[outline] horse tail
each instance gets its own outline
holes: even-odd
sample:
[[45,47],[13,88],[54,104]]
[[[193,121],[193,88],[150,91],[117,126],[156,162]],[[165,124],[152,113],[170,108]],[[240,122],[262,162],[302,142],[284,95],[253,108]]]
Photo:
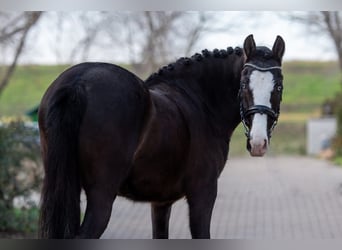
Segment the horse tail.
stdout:
[[45,137],[46,149],[43,153],[45,174],[42,191],[40,216],[39,225],[39,236],[43,238],[74,238],[78,233],[80,226],[80,196],[81,188],[78,157],[78,143],[80,126],[86,108],[87,102],[85,89],[82,84],[76,82],[67,86],[60,87],[54,94],[47,106],[43,107],[44,111],[40,112],[43,123],[39,125],[44,127]]

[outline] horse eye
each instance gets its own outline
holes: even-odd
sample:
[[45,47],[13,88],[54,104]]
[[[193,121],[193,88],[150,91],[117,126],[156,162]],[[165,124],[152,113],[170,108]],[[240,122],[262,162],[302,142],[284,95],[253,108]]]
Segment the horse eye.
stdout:
[[282,86],[277,86],[277,90],[279,93],[282,89]]

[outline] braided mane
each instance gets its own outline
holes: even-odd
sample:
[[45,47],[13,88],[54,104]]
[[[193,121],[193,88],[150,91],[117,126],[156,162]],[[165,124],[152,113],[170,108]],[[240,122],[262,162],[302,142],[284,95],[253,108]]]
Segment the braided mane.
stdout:
[[157,79],[174,75],[177,75],[177,73],[181,73],[192,65],[196,63],[202,63],[212,59],[226,59],[233,55],[240,57],[243,55],[243,50],[239,47],[232,48],[231,46],[226,49],[217,49],[217,48],[212,51],[210,51],[207,49],[202,50],[202,53],[196,53],[190,57],[182,57],[178,59],[174,62],[162,67],[156,72],[150,75],[146,80],[146,83]]

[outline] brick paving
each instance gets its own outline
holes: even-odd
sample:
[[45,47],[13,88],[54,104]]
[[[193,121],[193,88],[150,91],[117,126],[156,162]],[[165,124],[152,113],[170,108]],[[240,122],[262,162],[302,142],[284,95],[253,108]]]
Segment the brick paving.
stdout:
[[[212,238],[225,239],[342,239],[342,168],[337,167],[326,161],[305,157],[283,157],[243,158],[230,158],[219,180],[219,191],[212,218],[211,229]],[[124,239],[150,239],[151,235],[150,207],[148,203],[135,203],[119,197],[114,201],[112,216],[108,226],[101,238]],[[187,214],[188,210],[186,200],[181,200],[173,205],[170,223],[170,238],[181,239],[190,237]]]

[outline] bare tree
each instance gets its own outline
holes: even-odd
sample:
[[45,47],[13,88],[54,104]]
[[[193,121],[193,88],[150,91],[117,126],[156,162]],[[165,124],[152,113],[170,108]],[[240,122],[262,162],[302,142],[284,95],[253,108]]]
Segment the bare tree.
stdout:
[[309,30],[316,34],[322,31],[330,37],[335,47],[339,62],[339,67],[342,72],[342,12],[334,11],[322,11],[320,12],[308,12],[304,14],[291,15],[291,19],[295,21],[301,22],[307,25],[312,30]]
[[[160,64],[164,64],[180,56],[187,56],[189,55],[205,33],[213,30],[209,27],[214,18],[211,14],[202,12],[153,12],[147,11],[140,13],[131,20],[131,28],[127,33],[126,40],[131,42],[135,41],[141,44],[140,48],[137,52],[137,55],[131,63],[134,67],[133,70],[143,73],[150,72],[157,69]],[[132,47],[137,45],[131,44]],[[140,30],[140,34],[136,33]]]
[[145,70],[148,71],[155,70],[159,65],[167,62],[180,55],[187,56],[191,53],[196,44],[200,41],[201,36],[210,29],[207,26],[211,20],[211,16],[202,12],[193,13],[181,12],[151,12],[147,11],[142,14],[140,19],[137,19],[138,24],[144,32],[144,41],[140,55],[140,64],[145,65]]
[[167,62],[181,55],[189,55],[200,40],[202,36],[205,32],[214,30],[209,26],[215,17],[212,13],[200,12],[150,11],[142,12],[112,12],[90,13],[82,13],[79,20],[84,30],[84,36],[76,45],[72,53],[73,57],[78,53],[83,54],[82,59],[85,59],[88,52],[92,47],[99,45],[103,48],[107,48],[111,47],[114,50],[126,51],[129,62],[134,72],[143,75],[157,69],[159,65]]
[[323,15],[323,19],[325,24],[325,27],[327,31],[332,39],[334,43],[336,51],[338,56],[340,69],[342,72],[342,17],[341,12],[335,12],[337,11],[332,12],[328,11],[323,11],[322,10],[321,15]]
[[[141,76],[145,76],[152,71],[157,69],[160,65],[175,59],[180,56],[189,55],[205,33],[214,30],[211,25],[215,15],[204,12],[187,12],[161,11],[153,12],[149,11],[137,12],[76,12],[72,13],[62,12],[55,12],[47,13],[44,21],[48,23],[50,31],[49,36],[55,34],[55,39],[50,44],[58,57],[70,53],[68,62],[87,60],[90,50],[109,51],[118,56],[124,54],[133,71]],[[41,18],[43,12],[22,12],[16,13],[0,12],[0,48],[7,48],[11,53],[10,57],[6,56],[8,66],[0,68],[0,92],[7,86],[25,46],[29,32]],[[60,42],[65,40],[70,31],[70,27],[75,30],[72,40],[69,38],[68,48],[62,47]],[[118,62],[117,57],[112,60]]]
[[37,22],[40,18],[43,12],[24,12],[19,14],[5,13],[1,13],[0,16],[1,20],[0,33],[0,46],[13,46],[14,55],[12,60],[8,67],[4,66],[2,74],[0,76],[0,94],[6,86],[7,86],[17,64],[19,58],[23,51],[28,34],[31,29]]

